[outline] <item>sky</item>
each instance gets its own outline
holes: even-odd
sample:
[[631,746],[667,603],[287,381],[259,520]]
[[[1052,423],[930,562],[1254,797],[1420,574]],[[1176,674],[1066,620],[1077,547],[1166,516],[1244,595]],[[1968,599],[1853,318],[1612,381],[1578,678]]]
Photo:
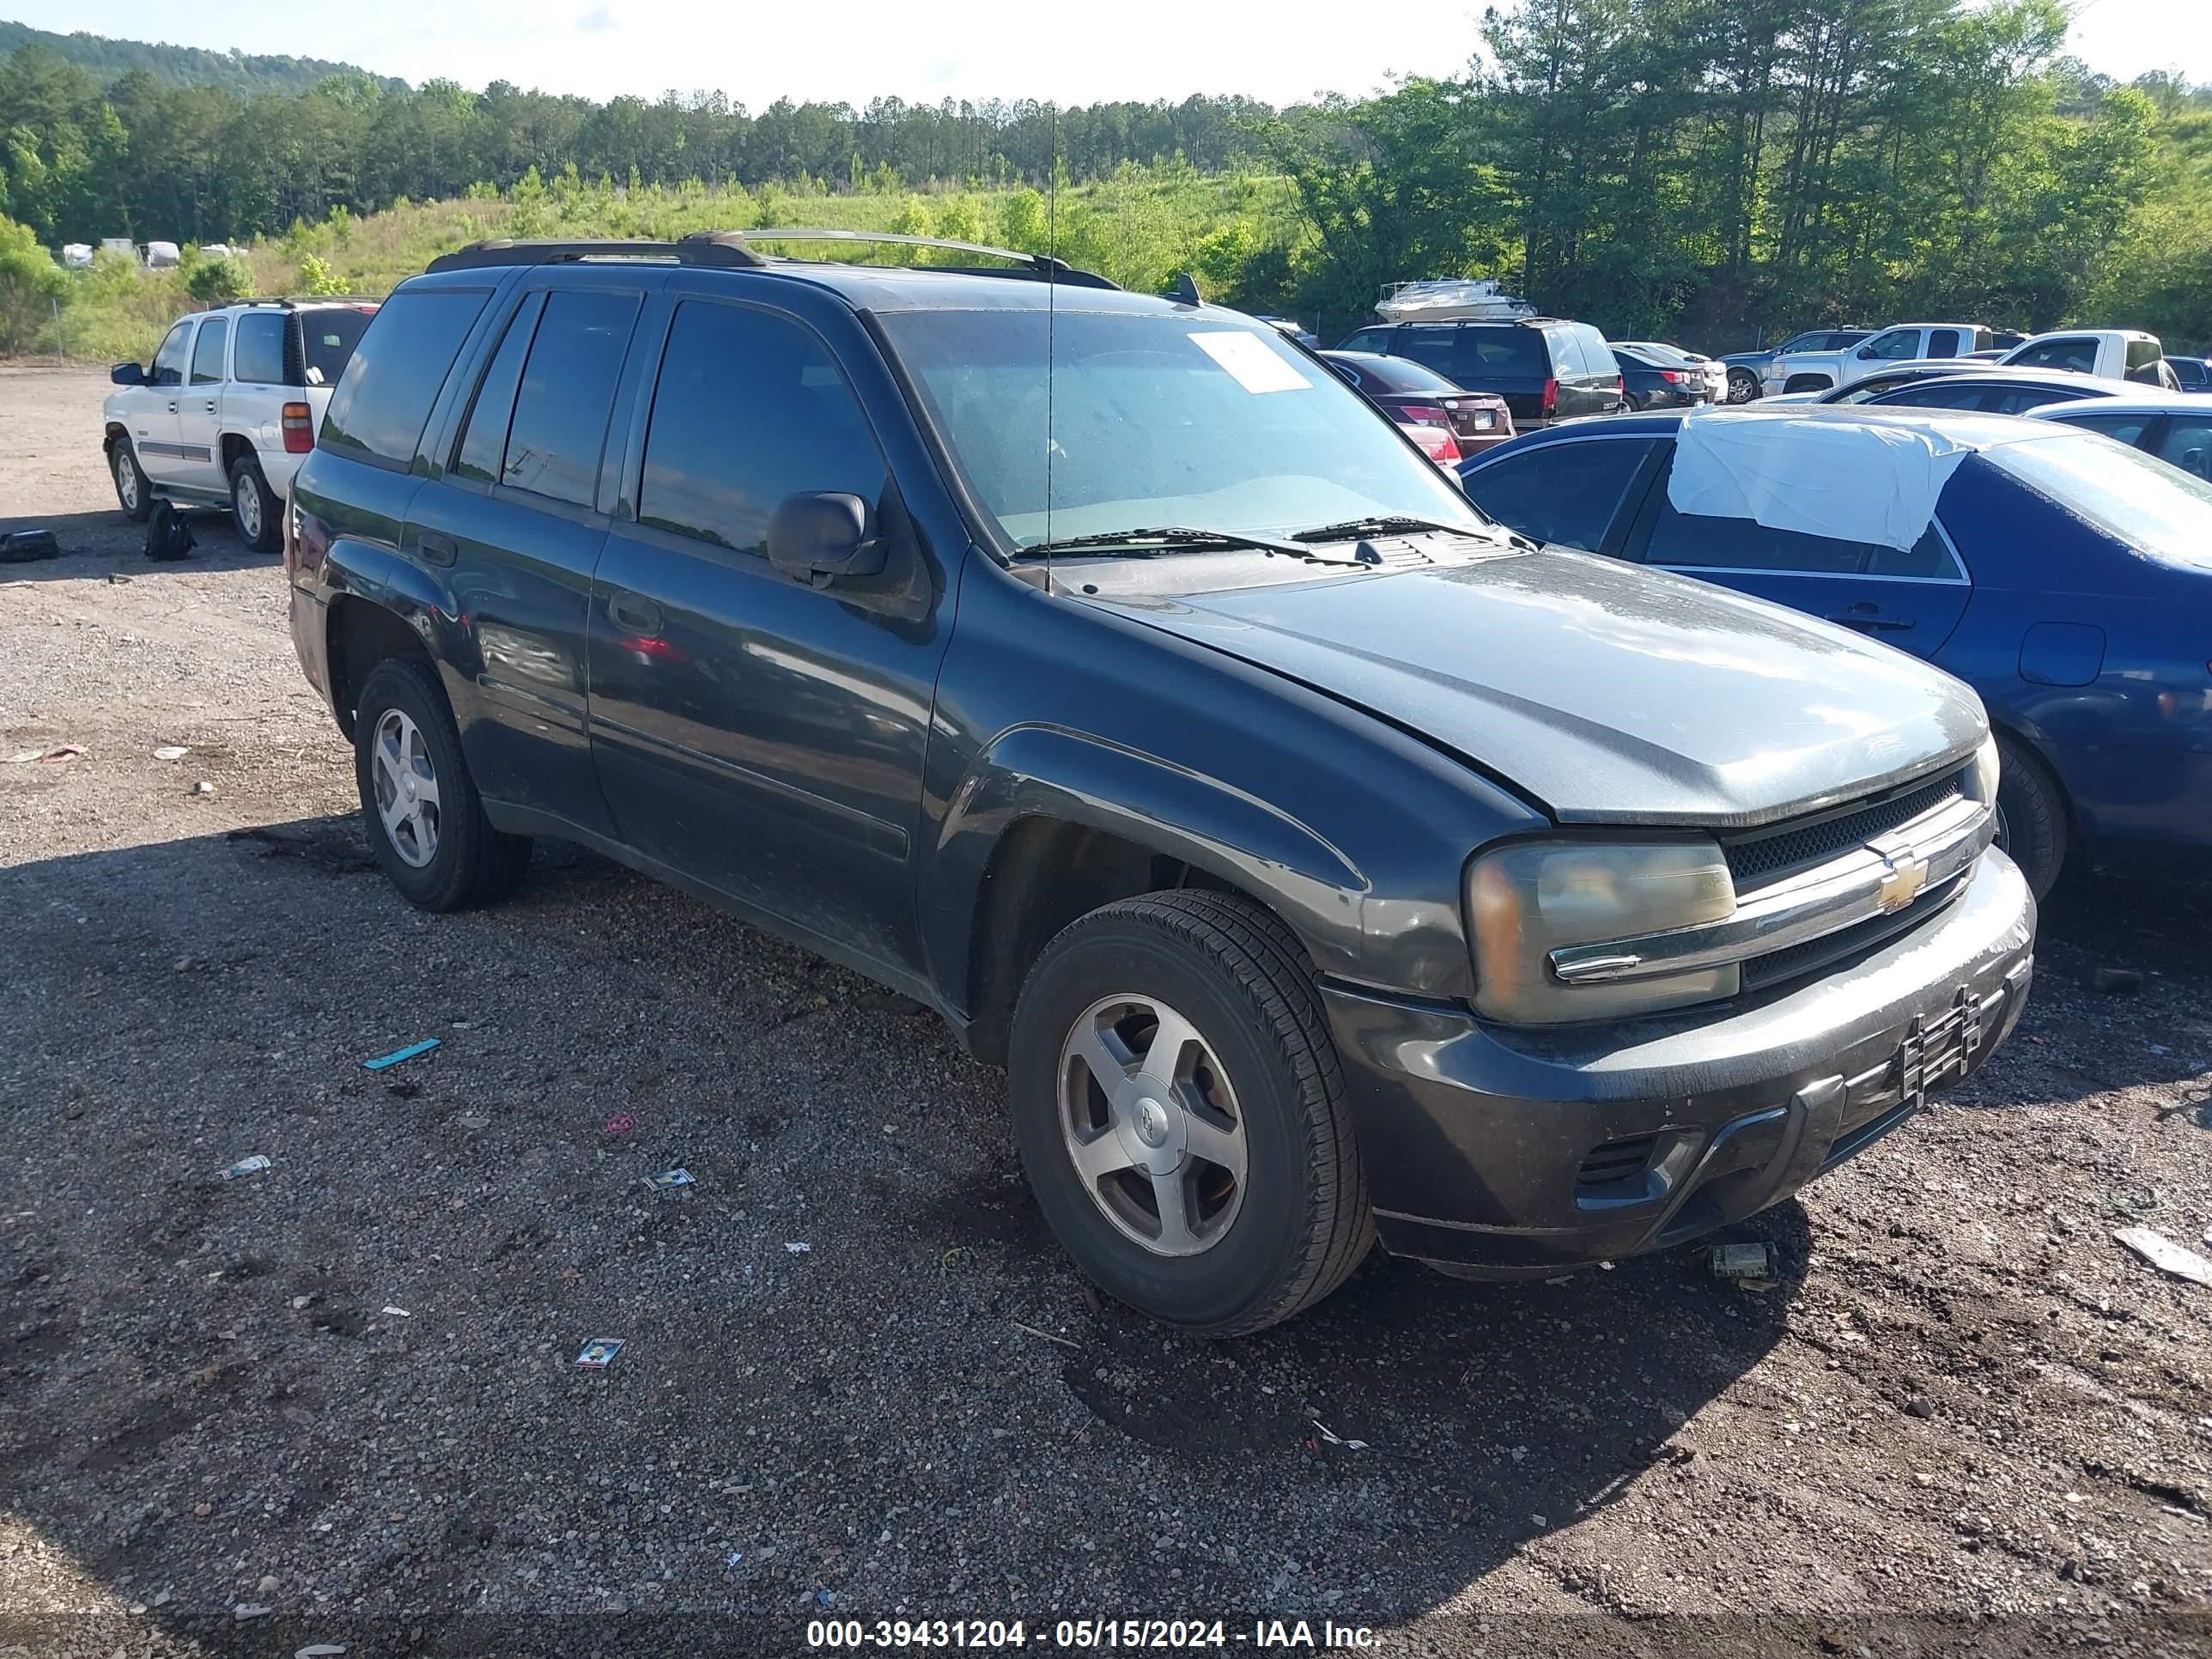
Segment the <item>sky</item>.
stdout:
[[[151,0],[0,0],[0,15],[40,27],[250,52],[281,52],[342,61],[416,83],[441,76],[476,89],[495,79],[597,98],[718,88],[756,110],[780,95],[861,104],[879,94],[932,102],[948,96],[1053,99],[1063,104],[1240,92],[1279,105],[1326,91],[1364,94],[1397,73],[1457,73],[1479,45],[1480,6],[1389,10],[1387,25],[1347,28],[1345,6],[1297,0],[1073,7],[1025,0],[816,0],[811,4],[731,4],[726,0],[383,0],[359,7],[301,6],[296,0],[244,0],[201,9]],[[2206,0],[2078,0],[2071,49],[2096,69],[2125,80],[2149,70],[2176,70],[2197,82],[2212,81],[2212,3]]]

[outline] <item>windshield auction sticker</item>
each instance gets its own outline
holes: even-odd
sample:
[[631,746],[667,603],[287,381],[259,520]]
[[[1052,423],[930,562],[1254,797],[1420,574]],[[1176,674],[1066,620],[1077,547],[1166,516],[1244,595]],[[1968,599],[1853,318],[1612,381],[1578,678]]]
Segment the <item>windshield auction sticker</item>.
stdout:
[[1311,389],[1312,384],[1292,364],[1270,349],[1263,341],[1243,331],[1192,332],[1188,337],[1247,391],[1255,393]]

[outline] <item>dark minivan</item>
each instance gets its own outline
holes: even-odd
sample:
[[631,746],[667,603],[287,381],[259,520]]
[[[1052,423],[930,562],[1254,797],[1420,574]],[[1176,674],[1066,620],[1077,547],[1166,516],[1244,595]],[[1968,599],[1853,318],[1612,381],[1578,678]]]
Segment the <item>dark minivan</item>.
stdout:
[[1622,407],[1625,392],[1622,373],[1602,335],[1590,325],[1554,319],[1379,325],[1356,331],[1336,349],[1407,357],[1425,364],[1467,391],[1496,393],[1504,399],[1518,430],[1539,428],[1556,420],[1616,412]]
[[[1899,1125],[1988,1057],[2018,1017],[2030,974],[2034,904],[1995,837],[1995,750],[1972,693],[1913,659],[1718,588],[1531,544],[1490,520],[1372,404],[1275,329],[1222,308],[1132,293],[1045,258],[1004,252],[1005,269],[843,264],[772,257],[726,233],[672,243],[485,243],[444,257],[390,297],[347,369],[286,512],[290,628],[300,659],[353,746],[368,839],[386,876],[416,906],[450,912],[514,892],[540,836],[590,847],[922,1001],[1006,1078],[1012,1132],[1038,1208],[1082,1272],[1156,1318],[1216,1334],[1258,1329],[1326,1296],[1374,1243],[1462,1273],[1538,1278],[1689,1240],[1774,1204]],[[545,994],[651,1019],[589,971]],[[859,1133],[857,1101],[826,1108],[820,1134]],[[884,1146],[902,1203],[927,1174]],[[820,1206],[890,1201],[825,1187]],[[740,1103],[699,1101],[701,1133]]]

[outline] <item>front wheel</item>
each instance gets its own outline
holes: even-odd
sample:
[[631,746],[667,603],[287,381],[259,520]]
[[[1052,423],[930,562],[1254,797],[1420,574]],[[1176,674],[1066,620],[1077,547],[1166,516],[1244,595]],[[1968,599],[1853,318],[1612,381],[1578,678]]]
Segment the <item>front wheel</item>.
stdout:
[[371,847],[382,872],[411,903],[440,913],[491,903],[512,895],[527,867],[530,839],[501,833],[489,823],[464,758],[455,722],[434,670],[425,657],[386,658],[369,672],[357,700],[356,732],[357,781]]
[[1109,905],[1075,921],[1048,944],[1024,984],[1012,1030],[1008,1080],[1020,1153],[1042,1211],[1079,1269],[1111,1295],[1161,1322],[1212,1336],[1245,1334],[1284,1320],[1330,1293],[1359,1264],[1373,1242],[1373,1224],[1339,1063],[1299,943],[1276,917],[1244,898],[1195,890],[1157,893]]
[[133,523],[145,523],[150,516],[153,506],[151,490],[128,440],[118,440],[111,452],[111,472],[118,502],[127,519]]
[[1758,377],[1747,369],[1732,367],[1728,371],[1727,401],[1732,404],[1747,404],[1756,399],[1760,395],[1760,384]]
[[257,462],[248,456],[240,456],[232,465],[229,474],[234,525],[240,538],[251,550],[264,554],[277,552],[283,544],[280,508]]

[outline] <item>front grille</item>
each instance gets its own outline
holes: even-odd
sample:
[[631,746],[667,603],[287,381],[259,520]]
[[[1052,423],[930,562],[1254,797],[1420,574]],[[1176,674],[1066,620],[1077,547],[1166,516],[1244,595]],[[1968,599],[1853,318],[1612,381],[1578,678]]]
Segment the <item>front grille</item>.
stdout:
[[1882,800],[1849,808],[1812,823],[1790,825],[1730,841],[1723,848],[1731,876],[1740,894],[1790,871],[1832,859],[1893,830],[1961,794],[1964,771],[1952,774]]
[[1586,1188],[1607,1185],[1632,1178],[1641,1174],[1649,1164],[1658,1137],[1649,1134],[1604,1143],[1592,1151],[1582,1162],[1577,1175],[1577,1186]]
[[1908,907],[1894,913],[1871,917],[1821,938],[1744,961],[1741,968],[1742,988],[1747,992],[1760,989],[1811,972],[1846,956],[1865,951],[1919,924],[1961,890],[1962,877],[1954,877],[1937,888],[1922,892]]

